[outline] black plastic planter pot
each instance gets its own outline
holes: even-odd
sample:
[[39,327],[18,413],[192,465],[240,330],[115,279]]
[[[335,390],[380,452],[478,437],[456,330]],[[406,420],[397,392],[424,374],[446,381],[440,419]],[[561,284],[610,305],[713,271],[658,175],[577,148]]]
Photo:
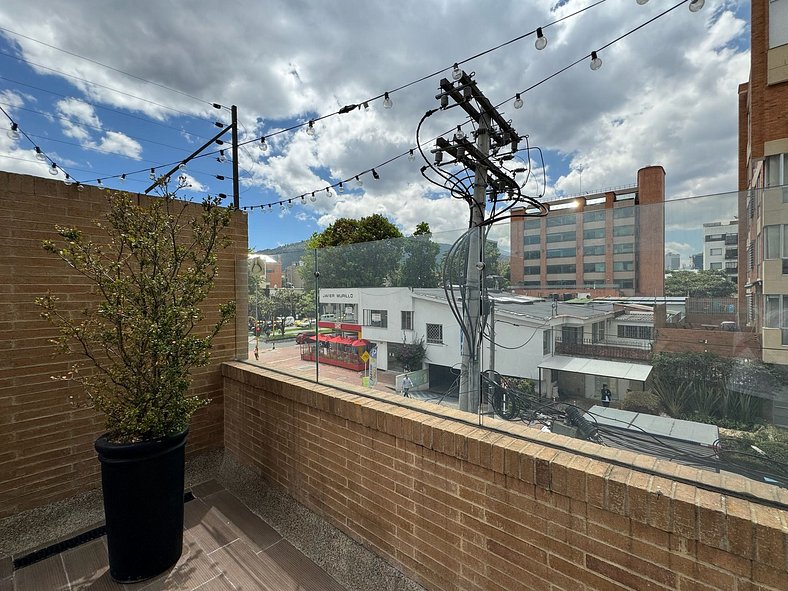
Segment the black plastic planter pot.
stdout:
[[101,465],[104,508],[105,512],[110,575],[116,582],[127,583],[149,579],[165,571],[177,562],[182,552],[184,506],[184,470],[186,431],[173,436],[139,443],[117,444],[109,442],[104,434],[94,443]]

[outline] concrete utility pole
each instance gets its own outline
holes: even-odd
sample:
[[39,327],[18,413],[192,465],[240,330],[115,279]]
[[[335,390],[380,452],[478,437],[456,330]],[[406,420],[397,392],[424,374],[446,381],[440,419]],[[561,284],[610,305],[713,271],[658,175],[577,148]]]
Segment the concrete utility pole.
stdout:
[[494,191],[520,190],[515,181],[490,156],[491,142],[497,148],[510,143],[512,152],[516,152],[519,140],[518,134],[482,93],[473,79],[464,72],[455,85],[444,78],[440,82],[441,94],[437,95],[443,108],[448,107],[448,97],[452,98],[477,124],[475,145],[465,137],[455,137],[452,143],[442,137],[437,139],[437,149],[451,155],[455,160],[444,164],[460,163],[475,173],[473,199],[469,201],[471,208],[471,231],[468,241],[468,254],[465,285],[463,292],[463,325],[466,338],[462,349],[459,400],[460,410],[475,412],[479,409],[481,384],[480,348],[481,344],[481,295],[486,275],[484,259],[484,229],[488,175],[494,177]]

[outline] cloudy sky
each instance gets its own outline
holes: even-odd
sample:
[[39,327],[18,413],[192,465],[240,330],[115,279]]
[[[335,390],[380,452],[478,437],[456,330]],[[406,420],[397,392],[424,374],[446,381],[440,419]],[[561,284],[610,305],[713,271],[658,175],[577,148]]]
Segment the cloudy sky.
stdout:
[[[0,134],[0,169],[46,177],[49,164],[36,160],[35,144],[75,180],[142,192],[149,183],[149,169],[179,161],[218,132],[214,122],[229,123],[228,109],[214,110],[212,103],[238,106],[242,140],[247,141],[336,112],[341,106],[362,102],[442,69],[440,74],[392,93],[393,107],[385,110],[379,97],[363,109],[317,121],[314,136],[303,128],[269,137],[265,153],[254,140],[239,152],[241,205],[247,207],[293,199],[293,208],[249,211],[250,247],[265,248],[302,240],[339,217],[358,217],[377,212],[387,215],[407,236],[423,220],[437,233],[467,227],[468,207],[425,181],[418,171],[424,162],[400,158],[384,167],[378,165],[416,146],[416,127],[424,112],[439,106],[435,98],[440,77],[451,77],[451,65],[543,26],[549,43],[542,52],[534,48],[534,34],[462,64],[515,127],[543,150],[544,160],[531,160],[533,172],[523,191],[552,198],[634,183],[638,168],[658,163],[666,169],[668,199],[728,192],[736,189],[737,84],[747,80],[749,69],[749,2],[706,0],[703,10],[692,14],[685,4],[598,53],[603,67],[592,72],[588,59],[522,95],[525,105],[516,111],[510,98],[675,5],[680,0],[653,0],[642,6],[634,0],[607,0],[557,24],[545,26],[592,4],[594,0],[439,0],[390,2],[302,0],[126,2],[115,0],[61,0],[48,3],[6,0],[0,6],[0,105],[30,138]],[[231,165],[213,155],[193,160],[186,169],[194,199],[207,192],[231,194]],[[429,118],[421,132],[429,139],[462,122],[458,108]],[[363,186],[328,195],[325,188],[375,167],[381,179],[362,174]],[[698,250],[689,233],[668,241],[685,256]],[[706,204],[696,227],[721,215]],[[508,230],[504,224],[494,231],[504,246]],[[298,195],[314,191],[317,198],[302,205]],[[11,125],[0,113],[0,125]]]

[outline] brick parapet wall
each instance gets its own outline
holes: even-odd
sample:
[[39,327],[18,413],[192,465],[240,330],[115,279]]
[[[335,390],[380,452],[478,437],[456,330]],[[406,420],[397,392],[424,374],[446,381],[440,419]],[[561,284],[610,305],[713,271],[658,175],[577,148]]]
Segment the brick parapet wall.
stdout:
[[[225,364],[225,446],[229,452],[430,589],[498,590],[509,589],[652,589],[762,591],[788,588],[786,565],[788,525],[784,511],[737,497],[733,491],[787,506],[788,492],[734,476],[705,472],[626,452],[494,421],[489,425],[510,428],[512,435],[454,421],[469,415],[441,407],[447,418],[423,414],[436,406],[412,400],[406,409],[394,395],[378,401],[236,362]],[[724,486],[730,493],[711,492],[709,488]],[[657,474],[627,468],[629,464]]]
[[760,359],[761,353],[761,341],[759,333],[749,332],[662,327],[656,329],[656,337],[654,349],[654,353],[671,352],[679,353],[688,352],[709,352],[725,357],[753,359]]
[[[42,318],[34,299],[50,291],[61,298],[63,305],[76,310],[95,300],[90,284],[56,257],[41,248],[43,239],[56,239],[55,224],[77,227],[99,239],[92,222],[106,211],[105,193],[88,186],[82,193],[55,180],[0,172],[0,354],[0,517],[65,498],[99,486],[99,466],[92,443],[103,430],[103,421],[95,411],[71,405],[69,397],[82,398],[80,388],[51,380],[52,375],[63,375],[69,367],[68,358],[52,356],[53,348],[50,341],[58,332]],[[228,232],[234,244],[220,254],[219,274],[215,288],[203,307],[207,315],[204,325],[217,318],[219,302],[239,299],[240,320],[225,326],[214,342],[213,360],[210,365],[195,371],[192,391],[215,400],[193,417],[188,445],[189,453],[223,445],[223,401],[220,363],[237,358],[236,350],[246,350],[246,279],[247,229],[245,216],[237,213]]]

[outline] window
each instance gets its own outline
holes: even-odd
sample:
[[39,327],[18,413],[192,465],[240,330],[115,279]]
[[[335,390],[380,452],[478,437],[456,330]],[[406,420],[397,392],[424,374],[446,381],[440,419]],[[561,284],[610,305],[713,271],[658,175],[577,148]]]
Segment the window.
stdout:
[[613,249],[613,254],[629,254],[634,252],[634,243],[622,243],[620,244],[614,244]]
[[718,270],[722,269],[722,263],[720,262],[711,262],[709,268],[712,270]]
[[524,260],[537,260],[541,258],[541,251],[539,250],[533,250],[529,251],[525,251],[524,254]]
[[613,263],[613,271],[616,272],[630,271],[634,271],[634,261],[617,261]]
[[571,232],[551,233],[546,235],[546,242],[549,243],[559,242],[576,241],[576,232],[573,231]]
[[788,0],[769,0],[769,48],[772,49],[788,43]]
[[540,234],[536,233],[537,234],[532,234],[524,235],[523,241],[524,245],[528,245],[539,244],[541,240]]
[[548,287],[576,287],[576,282],[572,279],[567,279],[565,280],[551,280],[546,282]]
[[551,274],[572,273],[570,274],[576,273],[576,264],[565,264],[563,265],[547,265],[547,273]]
[[605,237],[605,228],[597,228],[595,229],[584,229],[583,234],[583,238],[586,240],[596,239],[600,239]]
[[548,249],[546,254],[546,258],[553,258],[576,257],[576,248],[564,248],[562,249]]
[[634,207],[630,206],[625,207],[619,207],[615,208],[613,213],[614,219],[620,219],[625,218],[634,217]]
[[552,351],[552,330],[543,330],[543,355],[549,355]]
[[401,311],[401,330],[413,330],[413,311]]
[[541,282],[539,281],[523,281],[522,283],[523,287],[530,288],[537,288],[541,287]]
[[711,248],[709,251],[710,256],[721,256],[722,254],[722,248]]
[[596,343],[604,341],[605,337],[605,321],[601,321],[593,324],[592,327],[592,342]]
[[614,227],[613,232],[614,237],[626,236],[634,236],[634,225],[624,225],[622,226],[618,226]]
[[539,230],[541,226],[541,219],[528,219],[524,221],[524,230]]
[[596,246],[584,246],[584,256],[600,256],[605,254],[605,249],[604,245],[600,245]]
[[788,345],[788,295],[767,295],[765,305],[765,326],[769,328],[780,328],[782,332],[781,345]]
[[705,236],[705,240],[706,242],[719,241],[724,241],[725,239],[725,235],[723,234],[711,234],[713,235],[709,235]]
[[583,327],[562,326],[562,343],[569,343],[582,344],[583,340]]
[[618,325],[618,338],[626,338],[646,340],[652,340],[652,327],[648,326],[626,325]]
[[387,328],[387,310],[371,310],[365,309],[363,312],[363,324],[366,326],[383,328]]
[[426,339],[427,343],[432,344],[443,344],[443,328],[441,324],[432,324],[426,323]]
[[783,259],[783,273],[787,275],[788,267],[788,223],[781,225],[772,225],[764,227],[763,238],[764,244],[763,246],[765,259]]
[[524,275],[540,275],[541,271],[541,266],[539,265],[535,265],[537,266],[525,266],[524,269]]
[[575,214],[570,214],[568,215],[560,215],[551,217],[547,217],[546,222],[546,227],[553,227],[563,225],[570,225],[575,223]]
[[583,269],[585,273],[605,273],[605,263],[584,263]]
[[625,279],[623,280],[615,280],[614,285],[619,289],[634,289],[634,280],[630,279]]
[[601,221],[605,220],[605,210],[598,210],[596,211],[592,211],[584,212],[583,219],[584,223],[589,223]]

